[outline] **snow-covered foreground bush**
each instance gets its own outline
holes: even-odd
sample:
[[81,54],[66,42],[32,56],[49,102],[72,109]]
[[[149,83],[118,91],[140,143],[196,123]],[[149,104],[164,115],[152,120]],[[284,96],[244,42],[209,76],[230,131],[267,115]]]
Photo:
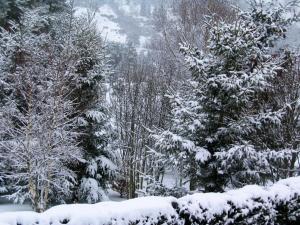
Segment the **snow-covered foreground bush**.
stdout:
[[43,213],[26,212],[6,213],[0,214],[0,225],[32,225],[36,224],[45,225],[58,225],[62,224],[77,225],[145,225],[163,224],[186,225],[194,224],[205,225],[219,225],[223,224],[230,225],[244,224],[251,225],[271,224],[293,225],[300,224],[300,177],[296,177],[280,181],[269,188],[265,188],[253,185],[244,187],[244,188],[223,193],[194,194],[178,199],[171,197],[148,197],[135,199],[122,202],[105,202],[92,205],[63,205],[54,207]]

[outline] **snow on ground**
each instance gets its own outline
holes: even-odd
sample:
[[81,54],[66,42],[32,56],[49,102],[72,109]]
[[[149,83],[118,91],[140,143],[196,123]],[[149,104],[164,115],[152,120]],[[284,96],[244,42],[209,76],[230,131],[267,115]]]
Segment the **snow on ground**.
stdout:
[[[108,41],[112,42],[125,43],[127,38],[127,37],[124,33],[123,35],[120,27],[117,23],[112,20],[117,17],[117,16],[111,8],[111,7],[107,5],[102,5],[95,13],[95,19],[97,28],[102,35],[103,38]],[[86,15],[89,11],[89,9],[82,7],[76,7],[75,12],[75,16],[82,16]]]
[[3,197],[0,197],[0,213],[6,212],[10,212],[25,211],[32,211],[32,209],[30,205],[25,203],[25,204],[22,205],[18,204],[14,204]]
[[[142,6],[141,2],[132,1],[124,0],[111,0],[109,1],[102,1],[90,6],[89,10],[94,14],[98,29],[102,34],[103,38],[108,42],[114,42],[124,44],[128,42],[133,43],[137,47],[139,52],[146,54],[148,49],[140,46],[139,41],[143,41],[143,45],[146,37],[151,37],[154,31],[153,29],[153,25],[151,22],[151,14],[147,7],[144,9]],[[83,4],[77,3],[75,9],[75,16],[78,16],[86,14],[88,10],[87,4]],[[82,3],[87,1],[81,0],[76,0]],[[153,7],[155,6],[151,5],[155,3],[147,3]]]
[[119,3],[119,10],[123,12],[124,13],[129,16],[134,16],[132,17],[139,15],[139,14],[141,10],[141,8],[139,4],[134,4],[134,2],[127,2],[129,3],[123,2],[125,3]]
[[0,204],[0,213],[6,212],[10,212],[25,211],[32,211],[32,207],[31,209],[30,205],[25,205],[27,204],[22,205],[14,204]]
[[121,202],[127,200],[123,198],[121,198],[119,193],[111,189],[109,189],[108,192],[108,199],[109,197],[110,201],[117,202]]
[[[179,187],[180,185],[180,175],[175,170],[173,171],[166,171],[166,172],[163,178],[162,184],[168,188]],[[189,189],[189,183],[187,179],[189,178],[182,180],[183,186],[184,187],[187,189]]]
[[141,36],[139,38],[139,42],[141,47],[145,47],[145,45],[149,42],[150,38],[151,37]]
[[[32,211],[32,209],[30,205],[28,204],[22,204],[24,205],[19,204],[15,204],[4,202],[1,203],[1,200],[0,202],[0,213],[9,212],[13,212],[28,211]],[[113,190],[109,189],[108,191],[108,195],[109,201],[118,202],[124,201],[127,199],[121,198],[119,193]]]
[[150,39],[150,37],[142,36],[140,36],[139,39],[139,46],[136,47],[137,52],[138,54],[142,54],[146,55],[147,54],[149,50],[146,46]]
[[99,224],[99,221],[104,224],[109,224],[112,220],[113,217],[115,221],[122,221],[122,224],[127,224],[131,221],[134,221],[138,218],[162,214],[169,215],[175,214],[175,210],[172,208],[171,203],[175,198],[151,197],[143,197],[145,198],[134,199],[122,202],[104,202],[92,205],[86,204],[62,205],[54,207],[41,214],[30,212],[8,213],[4,213],[0,214],[0,221],[6,225],[13,225],[22,223],[22,225],[30,225],[34,224],[38,221],[41,224],[61,225],[61,221],[68,220],[68,225],[84,225],[91,224],[89,225]]
[[167,221],[175,221],[179,220],[178,214],[174,208],[184,209],[192,217],[200,221],[206,221],[212,219],[217,216],[222,216],[225,212],[225,219],[227,213],[232,213],[231,207],[240,208],[246,216],[249,212],[250,219],[253,212],[263,215],[264,211],[259,212],[254,210],[264,207],[266,211],[274,212],[274,215],[267,215],[266,220],[271,216],[276,216],[275,206],[279,203],[292,201],[297,204],[297,197],[300,193],[300,177],[294,177],[279,182],[270,187],[266,188],[255,185],[250,185],[241,189],[229,191],[225,193],[202,193],[191,195],[178,199],[171,197],[146,197],[129,200],[121,202],[104,202],[96,204],[84,204],[62,205],[54,207],[41,214],[30,212],[0,213],[0,225],[11,225],[20,224],[24,225],[41,224],[46,225],[50,224],[55,225],[59,225],[63,223],[70,225],[75,225],[122,224],[129,224],[134,222],[147,220],[149,224],[154,224],[163,218]]
[[103,16],[111,17],[116,19],[118,17],[117,15],[109,5],[105,4],[103,5],[98,8],[98,12]]

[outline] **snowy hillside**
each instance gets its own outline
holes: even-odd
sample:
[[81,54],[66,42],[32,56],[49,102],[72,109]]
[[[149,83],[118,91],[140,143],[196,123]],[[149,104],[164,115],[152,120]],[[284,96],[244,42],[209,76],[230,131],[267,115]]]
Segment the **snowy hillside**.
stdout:
[[[151,19],[153,18],[153,13],[156,7],[159,7],[163,4],[170,2],[170,0],[75,0],[75,11],[77,16],[89,12],[95,13],[95,18],[98,28],[105,40],[120,43],[133,42],[136,46],[143,47],[145,43],[149,40],[154,33],[153,26]],[[299,33],[300,29],[300,22],[297,25],[293,26],[288,37],[288,42],[294,44],[299,42],[296,33]],[[249,7],[248,1],[242,0],[236,1],[238,5],[245,9]],[[278,2],[285,2],[285,0],[281,0]]]
[[142,46],[152,34],[151,15],[153,11],[155,6],[159,1],[146,1],[140,0],[132,1],[123,0],[105,1],[97,1],[93,4],[87,4],[87,1],[83,0],[78,0],[76,3],[76,14],[79,15],[88,11],[92,11],[95,12],[95,19],[96,19],[98,28],[104,38],[108,41],[116,42],[120,43],[133,42],[137,46]]
[[[126,35],[121,32],[121,29],[119,25],[115,20],[117,19],[117,16],[111,8],[107,5],[102,5],[104,6],[99,7],[95,14],[95,19],[97,23],[97,27],[103,36],[104,39],[110,41],[114,42],[125,43],[126,41]],[[84,7],[76,7],[76,11],[75,15],[77,15],[77,16],[86,14],[90,12],[90,10]]]
[[[153,12],[156,7],[160,6],[162,2],[166,2],[169,0],[150,0],[152,1],[144,0],[98,0],[94,1],[82,0],[77,0],[75,4],[76,6],[76,14],[79,15],[91,10],[95,13],[95,19],[96,19],[98,28],[105,40],[120,43],[133,42],[138,48],[142,49],[147,42],[152,36],[154,31],[151,22]],[[289,32],[287,41],[284,43],[288,43],[294,47],[299,45],[300,42],[295,34],[300,32],[300,22],[292,27]],[[239,0],[238,3],[243,9],[247,9],[250,5],[243,0]],[[284,3],[284,0],[280,1]]]

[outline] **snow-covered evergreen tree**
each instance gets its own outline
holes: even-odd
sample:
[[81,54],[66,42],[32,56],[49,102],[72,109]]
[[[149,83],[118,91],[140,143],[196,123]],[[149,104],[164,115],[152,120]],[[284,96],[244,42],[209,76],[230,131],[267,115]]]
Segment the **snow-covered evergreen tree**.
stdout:
[[3,28],[7,29],[11,26],[8,24],[11,22],[9,21],[20,22],[20,18],[22,13],[22,1],[14,0],[0,0],[0,9],[1,7],[0,16],[0,27],[5,27]]
[[[265,5],[258,4],[249,12],[239,12],[235,22],[231,24],[223,22],[208,22],[210,33],[209,44],[207,52],[203,52],[185,42],[180,48],[193,75],[193,87],[187,97],[182,100],[177,97],[174,101],[176,105],[173,111],[173,125],[170,131],[164,131],[155,136],[157,148],[165,149],[185,165],[184,168],[196,168],[188,173],[193,183],[195,177],[199,186],[204,186],[207,191],[221,190],[225,187],[232,186],[241,186],[248,183],[262,183],[280,178],[273,175],[279,170],[286,170],[292,167],[291,157],[295,149],[286,149],[282,142],[278,142],[277,132],[279,131],[287,111],[287,101],[280,104],[274,100],[276,89],[276,79],[285,71],[284,64],[286,57],[285,53],[273,54],[272,49],[278,39],[285,37],[287,27],[295,20],[294,16],[288,17],[286,13],[287,7],[276,7],[272,3]],[[281,161],[282,163],[272,163],[272,161]],[[187,158],[187,165],[183,162]],[[193,159],[188,159],[189,155]]]
[[159,150],[159,152],[153,151],[154,155],[160,160],[163,160],[163,164],[172,168],[177,169],[179,176],[180,174],[181,179],[185,177],[189,177],[190,189],[194,191],[197,187],[197,178],[200,167],[199,168],[200,163],[204,163],[211,157],[211,153],[203,147],[199,146],[198,141],[200,135],[199,130],[203,128],[202,123],[205,114],[201,115],[202,108],[197,100],[197,94],[195,86],[195,82],[191,82],[183,87],[189,90],[189,91],[182,90],[179,94],[168,96],[172,103],[172,107],[171,116],[172,114],[171,126],[169,130],[163,130],[152,136],[155,141],[155,149]]
[[5,28],[6,29],[10,29],[11,25],[11,22],[22,24],[22,23],[21,19],[23,14],[26,9],[33,8],[42,5],[46,6],[50,13],[51,12],[61,12],[67,9],[68,3],[67,5],[65,0],[0,0],[0,26]]
[[[111,147],[114,142],[113,137],[114,133],[110,113],[109,105],[106,98],[107,92],[107,86],[110,70],[108,58],[104,43],[100,35],[96,29],[95,22],[92,14],[88,14],[78,18],[74,18],[71,11],[67,17],[61,17],[66,23],[59,36],[63,36],[63,32],[70,32],[72,49],[76,52],[71,53],[78,59],[75,65],[75,76],[74,82],[70,82],[70,87],[73,91],[71,97],[76,104],[76,111],[78,112],[74,117],[77,118],[79,135],[80,146],[83,150],[85,160],[73,169],[77,171],[78,181],[78,185],[75,191],[74,201],[86,201],[93,203],[98,202],[107,198],[106,191],[109,178],[113,175],[115,155]],[[72,29],[70,30],[67,21],[72,21]],[[58,23],[57,26],[62,26]]]
[[68,83],[74,79],[75,70],[74,63],[68,44],[62,45],[52,34],[52,24],[57,18],[48,12],[47,7],[42,6],[26,11],[22,19],[22,24],[13,26],[13,32],[2,30],[0,42],[1,52],[1,67],[3,88],[5,92],[4,102],[1,106],[1,114],[4,127],[1,133],[1,156],[5,159],[4,178],[8,186],[9,195],[7,196],[17,202],[23,202],[29,198],[35,211],[42,211],[46,209],[50,201],[62,201],[71,194],[71,189],[76,182],[76,174],[68,168],[68,164],[75,163],[81,160],[81,152],[78,146],[76,126],[75,120],[71,117],[75,111],[74,106],[75,102],[68,98],[73,90],[68,88]]
[[94,110],[89,110],[81,119],[81,124],[80,128],[85,131],[81,138],[83,145],[85,162],[80,167],[83,173],[79,174],[80,180],[80,184],[78,192],[78,199],[81,201],[86,201],[90,203],[98,202],[107,199],[107,195],[108,181],[114,176],[114,172],[116,168],[114,146],[115,141],[113,125],[108,109],[103,105],[96,105]]
[[[68,177],[62,177],[61,182],[68,180],[71,182],[59,191],[60,185],[51,186],[52,193],[47,193],[44,199],[40,190],[49,184],[40,182],[33,192],[29,190],[28,174],[24,174],[21,187],[16,185],[10,191],[20,191],[11,198],[21,201],[30,198],[36,210],[44,210],[50,201],[69,200],[71,194],[81,201],[96,202],[106,198],[107,181],[115,167],[113,163],[114,157],[112,148],[114,141],[112,123],[109,113],[109,107],[106,103],[106,78],[109,73],[108,63],[103,41],[97,31],[92,15],[88,15],[78,18],[74,17],[72,5],[68,6],[64,1],[54,1],[33,1],[29,8],[24,7],[24,14],[20,23],[10,22],[11,29],[1,31],[1,96],[1,107],[0,112],[4,127],[0,132],[0,139],[4,158],[3,162],[9,162],[5,167],[6,173],[4,179],[13,182],[14,177],[9,177],[8,173],[15,171],[17,177],[24,170],[22,162],[38,160],[33,156],[40,157],[46,148],[43,144],[38,145],[39,141],[54,141],[56,133],[66,142],[70,141],[68,146],[54,152],[52,156],[59,153],[62,157],[57,157],[56,168],[68,173]],[[11,162],[12,154],[22,150],[23,142],[30,142],[31,138],[37,141],[37,146],[29,150],[33,153],[24,161],[20,162],[20,169],[16,170]],[[19,137],[15,151],[8,151],[8,140],[14,140]],[[28,140],[21,140],[31,129],[35,130]],[[35,170],[37,176],[44,174],[41,168]],[[51,126],[53,121],[62,125]],[[22,130],[12,135],[13,130]],[[63,135],[55,129],[62,129]],[[38,133],[44,129],[44,133]],[[42,163],[35,166],[45,165]],[[37,193],[41,194],[40,199]]]

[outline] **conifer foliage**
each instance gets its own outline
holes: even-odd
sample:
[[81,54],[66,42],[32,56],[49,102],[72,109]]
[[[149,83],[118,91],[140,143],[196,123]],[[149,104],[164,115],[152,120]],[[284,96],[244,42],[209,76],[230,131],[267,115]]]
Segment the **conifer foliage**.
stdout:
[[0,35],[0,86],[1,90],[0,103],[0,118],[1,122],[0,141],[0,165],[1,169],[0,180],[0,189],[9,198],[22,203],[26,200],[30,200],[35,211],[43,211],[49,206],[50,202],[64,202],[75,198],[82,201],[94,202],[102,200],[105,194],[106,182],[114,163],[110,161],[113,155],[107,147],[110,136],[110,120],[105,102],[105,92],[103,88],[104,76],[108,68],[103,44],[101,38],[96,29],[92,17],[84,18],[74,18],[72,7],[62,1],[50,1],[48,2],[37,2],[29,8],[25,8],[19,24],[10,20],[10,29],[2,29]]
[[84,159],[79,165],[74,168],[77,172],[79,182],[77,194],[75,194],[75,198],[80,201],[86,201],[93,203],[103,200],[107,198],[106,193],[107,183],[109,179],[113,174],[115,167],[114,163],[115,159],[115,155],[113,149],[111,149],[114,144],[113,136],[114,136],[113,126],[109,112],[109,102],[107,102],[107,83],[109,79],[110,69],[105,47],[101,37],[95,29],[95,21],[91,15],[87,15],[88,20],[84,17],[80,19],[75,25],[76,28],[73,34],[76,51],[77,56],[79,60],[75,63],[75,73],[76,81],[70,84],[70,88],[74,90],[72,94],[72,98],[76,104],[76,114],[79,136],[80,147],[84,150]]
[[[267,5],[257,5],[249,12],[237,12],[236,22],[230,24],[223,22],[208,21],[209,31],[209,44],[206,52],[201,51],[187,43],[182,43],[181,50],[193,77],[187,96],[173,98],[174,108],[172,113],[173,125],[170,131],[163,131],[154,136],[157,148],[164,149],[169,152],[181,163],[187,162],[185,168],[189,168],[188,175],[193,187],[195,182],[200,186],[204,186],[207,191],[219,191],[226,187],[237,187],[250,183],[265,183],[269,180],[273,181],[291,174],[284,172],[294,167],[295,160],[291,159],[298,154],[297,150],[290,148],[291,144],[279,138],[278,134],[284,125],[289,110],[287,105],[294,105],[292,101],[277,101],[278,91],[276,82],[283,74],[290,77],[286,63],[292,55],[288,52],[272,50],[278,40],[285,37],[287,27],[297,19],[293,16],[287,18],[286,13],[287,8],[281,7],[276,8],[271,3]],[[294,126],[299,122],[294,121]]]
[[10,21],[19,22],[20,22],[20,19],[22,11],[21,7],[22,3],[22,1],[12,0],[1,0],[0,3],[0,9],[1,7],[0,16],[0,26],[5,28],[8,29]]
[[[168,0],[164,1],[130,0],[103,0],[94,5],[84,0],[75,1],[59,0],[0,0],[0,201],[3,196],[18,203],[29,202],[35,211],[41,212],[53,205],[65,203],[95,203],[106,200],[117,191],[121,198],[132,198],[155,195],[180,197],[194,192],[222,192],[250,184],[269,185],[282,179],[299,175],[300,111],[300,59],[288,46],[284,46],[283,40],[289,33],[289,26],[299,19],[293,12],[299,0],[293,0],[285,5],[276,5],[279,1],[250,0],[252,7],[246,12],[231,6],[232,0]],[[249,198],[240,201],[239,197],[227,198],[231,191],[224,194],[201,194],[183,198],[182,206],[178,202],[168,203],[175,214],[170,217],[154,205],[159,216],[133,219],[133,223],[189,223],[207,224],[256,223],[255,219],[262,218],[262,224],[298,220],[298,194],[291,185],[296,179],[287,179],[287,185],[275,185],[271,195],[267,193],[269,189],[250,186],[240,190],[248,190]],[[286,191],[283,199],[278,196],[278,186]],[[200,199],[214,196],[207,205]],[[126,35],[127,44],[109,42],[115,40],[123,41]],[[69,217],[58,223],[72,223]],[[116,218],[102,215],[117,224]],[[296,219],[285,218],[292,212]],[[96,7],[94,12],[87,6]],[[220,201],[225,208],[220,210]],[[157,17],[151,21],[150,15]],[[255,190],[261,190],[257,196]],[[289,199],[293,204],[287,205]]]

